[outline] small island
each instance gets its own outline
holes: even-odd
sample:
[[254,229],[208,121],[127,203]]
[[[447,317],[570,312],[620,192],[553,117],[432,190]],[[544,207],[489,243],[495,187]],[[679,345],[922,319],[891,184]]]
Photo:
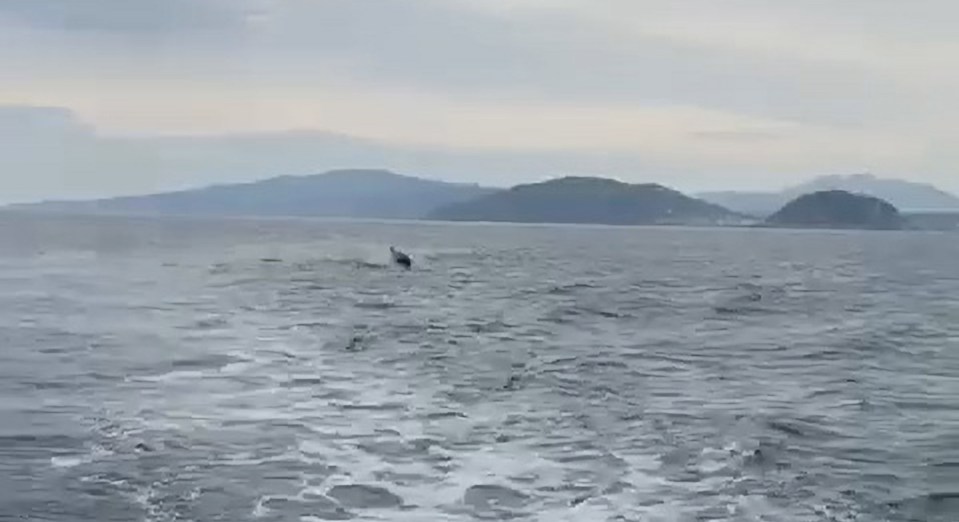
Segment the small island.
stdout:
[[803,195],[788,203],[764,221],[766,226],[790,228],[820,228],[882,230],[898,230],[904,228],[906,224],[898,209],[887,201],[875,197],[853,193],[841,190],[824,190]]
[[610,179],[591,177],[564,177],[538,183],[519,185],[507,190],[442,207],[431,213],[429,217],[436,220],[535,223],[571,223],[617,225],[647,225],[658,224],[711,225],[743,222],[745,217],[717,205],[693,198],[659,184],[630,184]]

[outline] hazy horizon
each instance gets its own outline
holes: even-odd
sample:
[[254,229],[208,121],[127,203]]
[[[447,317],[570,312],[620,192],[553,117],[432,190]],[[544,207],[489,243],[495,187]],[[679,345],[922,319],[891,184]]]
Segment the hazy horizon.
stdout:
[[269,0],[145,0],[135,4],[118,0],[6,0],[0,8],[0,203],[140,194],[344,168],[380,168],[427,178],[505,186],[564,175],[597,175],[633,182],[657,182],[688,192],[715,190],[777,190],[822,175],[863,173],[929,183],[959,194],[959,177],[951,171],[958,157],[949,139],[959,128],[954,90],[959,83],[959,37],[952,32],[959,8],[943,0],[903,3],[855,0],[841,4],[817,0],[794,5],[765,0],[665,2],[613,0],[372,0],[364,2]]

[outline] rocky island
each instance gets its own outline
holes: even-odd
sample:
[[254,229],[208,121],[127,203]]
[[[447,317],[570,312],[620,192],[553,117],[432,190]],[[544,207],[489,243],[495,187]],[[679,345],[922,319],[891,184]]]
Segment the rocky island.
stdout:
[[788,203],[764,221],[766,226],[793,228],[822,228],[884,230],[896,230],[904,228],[906,223],[896,207],[880,198],[838,190],[825,190],[803,195]]
[[610,179],[591,177],[565,177],[542,182],[522,185],[467,201],[444,206],[431,213],[429,217],[437,220],[536,223],[568,223],[622,225],[668,224],[719,224],[740,222],[744,217],[717,205],[699,200],[658,184],[630,184]]

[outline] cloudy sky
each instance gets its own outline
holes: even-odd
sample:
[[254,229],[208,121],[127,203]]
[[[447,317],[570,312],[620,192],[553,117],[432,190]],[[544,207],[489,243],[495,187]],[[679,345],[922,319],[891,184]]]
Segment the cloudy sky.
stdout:
[[959,96],[959,7],[951,0],[675,0],[0,0],[0,201],[134,193],[283,174],[302,174],[334,167],[384,167],[453,180],[471,179],[501,185],[568,173],[607,175],[630,181],[658,181],[685,190],[725,188],[777,188],[815,175],[859,172],[931,182],[959,192]]

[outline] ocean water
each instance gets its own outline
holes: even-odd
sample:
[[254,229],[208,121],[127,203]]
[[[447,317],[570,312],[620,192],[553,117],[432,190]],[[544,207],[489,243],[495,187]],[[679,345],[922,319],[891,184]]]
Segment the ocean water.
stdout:
[[[396,520],[956,522],[959,511],[959,234],[388,223],[288,220],[218,220],[0,215],[0,520],[97,521]],[[408,272],[388,264],[391,243],[413,255],[415,266]]]

